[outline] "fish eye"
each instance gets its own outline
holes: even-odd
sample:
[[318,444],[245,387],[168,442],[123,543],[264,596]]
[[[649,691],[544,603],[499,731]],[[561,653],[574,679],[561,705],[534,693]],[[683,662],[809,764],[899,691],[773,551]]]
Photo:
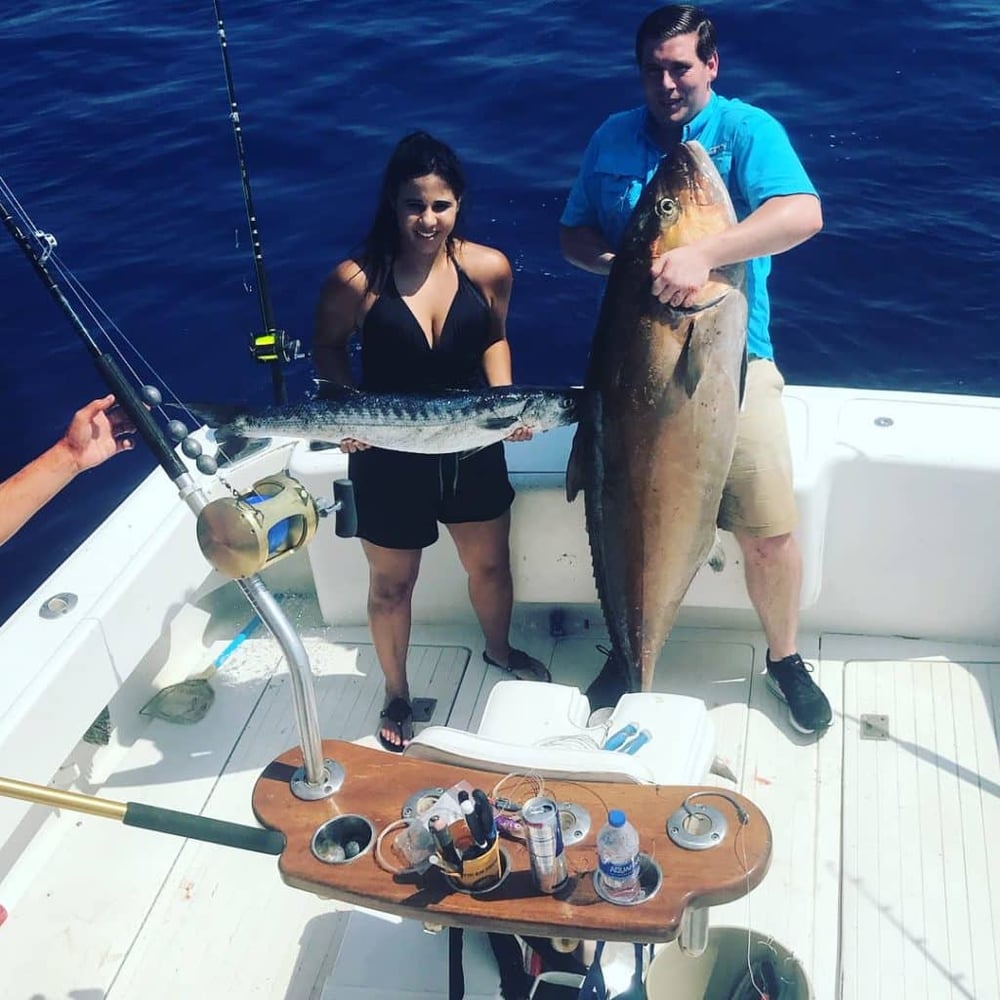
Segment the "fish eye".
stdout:
[[655,212],[660,218],[671,217],[676,214],[677,208],[675,200],[669,197],[664,197],[657,200],[655,207]]

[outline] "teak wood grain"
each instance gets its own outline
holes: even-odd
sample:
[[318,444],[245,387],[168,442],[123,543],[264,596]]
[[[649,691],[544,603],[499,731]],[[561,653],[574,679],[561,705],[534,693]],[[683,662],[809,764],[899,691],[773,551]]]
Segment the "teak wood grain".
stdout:
[[[502,776],[493,773],[405,758],[348,742],[329,740],[323,742],[324,758],[338,761],[347,771],[343,787],[330,798],[313,802],[297,799],[290,790],[290,776],[302,763],[301,749],[293,748],[274,760],[259,777],[253,793],[253,809],[260,822],[285,834],[287,845],[278,862],[283,880],[291,886],[325,897],[431,923],[493,932],[637,942],[663,942],[675,938],[685,906],[721,904],[743,896],[762,880],[770,863],[772,839],[768,820],[750,800],[731,792],[750,816],[742,827],[731,803],[717,797],[697,800],[699,805],[711,805],[726,817],[729,832],[721,844],[706,851],[689,851],[676,846],[666,834],[666,821],[687,795],[703,786],[664,786],[546,780],[545,795],[582,805],[591,814],[591,831],[577,844],[566,849],[569,884],[554,897],[539,892],[533,882],[526,847],[518,841],[503,839],[512,869],[503,883],[488,895],[474,896],[452,890],[439,870],[432,869],[423,875],[394,876],[378,865],[373,847],[350,864],[331,864],[320,861],[311,853],[311,839],[318,826],[339,815],[357,813],[369,819],[377,834],[400,816],[404,803],[413,793],[430,788],[447,788],[463,779],[489,792]],[[640,834],[640,850],[654,858],[664,872],[662,886],[650,900],[629,907],[604,902],[593,887],[592,875],[596,867],[596,834],[610,808],[623,808]]]

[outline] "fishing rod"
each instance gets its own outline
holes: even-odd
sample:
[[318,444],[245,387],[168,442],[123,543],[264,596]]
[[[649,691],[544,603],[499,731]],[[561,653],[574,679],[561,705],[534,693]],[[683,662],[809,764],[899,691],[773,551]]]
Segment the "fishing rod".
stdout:
[[243,194],[251,240],[259,304],[264,332],[251,335],[251,351],[255,359],[270,365],[275,402],[280,406],[288,401],[282,365],[300,357],[299,342],[288,338],[285,331],[276,329],[268,287],[258,226],[252,195],[239,111],[230,63],[224,22],[219,0],[213,1],[230,109],[230,114],[236,146]]
[[135,802],[123,802],[0,777],[0,796],[12,798],[58,809],[66,809],[103,818],[116,820],[125,825],[270,855],[280,855],[286,847],[286,836],[277,830],[234,823]]

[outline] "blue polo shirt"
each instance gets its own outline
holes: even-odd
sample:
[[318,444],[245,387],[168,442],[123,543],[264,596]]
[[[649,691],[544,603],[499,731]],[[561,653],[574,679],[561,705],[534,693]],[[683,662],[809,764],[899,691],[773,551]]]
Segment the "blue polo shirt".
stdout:
[[[782,125],[767,112],[738,100],[721,97],[713,92],[706,106],[682,130],[682,140],[697,140],[711,157],[728,188],[738,220],[742,220],[770,196],[816,193]],[[591,137],[559,223],[566,227],[589,226],[601,232],[612,248],[617,250],[633,210],[646,183],[651,179],[663,154],[648,132],[646,106],[610,116]],[[747,262],[748,330],[748,353],[765,358],[774,358],[769,333],[770,306],[766,285],[772,259],[768,256]]]

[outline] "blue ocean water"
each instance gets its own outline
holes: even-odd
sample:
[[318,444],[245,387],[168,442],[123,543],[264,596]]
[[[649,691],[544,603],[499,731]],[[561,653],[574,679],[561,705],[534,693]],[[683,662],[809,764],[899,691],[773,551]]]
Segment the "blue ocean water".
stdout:
[[[278,325],[308,343],[318,283],[364,234],[384,159],[402,133],[421,126],[453,144],[467,167],[466,234],[505,250],[517,272],[509,329],[517,381],[540,384],[581,381],[600,283],[565,263],[558,253],[555,225],[589,134],[606,115],[642,101],[631,55],[635,28],[651,4],[574,0],[360,4],[337,0],[242,0],[223,9],[268,280]],[[1000,113],[995,55],[999,23],[994,0],[861,4],[723,1],[709,7],[721,39],[720,93],[759,103],[783,121],[824,200],[824,233],[774,262],[772,337],[787,381],[1000,395],[997,283],[1000,194],[995,183]],[[150,5],[104,0],[34,2],[0,15],[0,170],[37,226],[58,236],[59,253],[175,394],[185,399],[270,399],[270,376],[247,353],[247,335],[260,327],[252,261],[212,3],[193,0]],[[75,409],[105,390],[82,343],[12,241],[0,232],[1,479],[56,440]],[[154,465],[143,446],[77,479],[0,552],[0,621],[7,617]],[[306,392],[311,372],[306,361],[288,371],[291,396]]]

